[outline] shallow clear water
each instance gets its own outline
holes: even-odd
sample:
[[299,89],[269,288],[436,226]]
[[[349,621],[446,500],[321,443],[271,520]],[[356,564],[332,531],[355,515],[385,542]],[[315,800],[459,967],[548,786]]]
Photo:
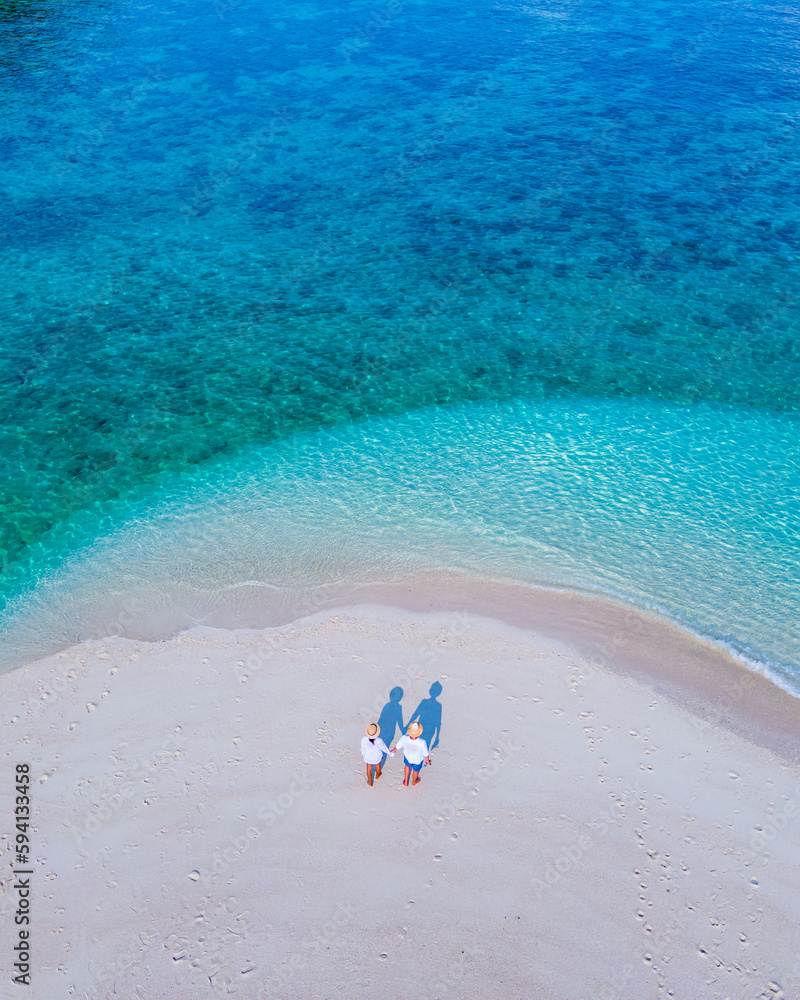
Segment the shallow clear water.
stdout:
[[[501,418],[496,435],[456,436],[452,445],[481,487],[466,523],[433,517],[410,554],[419,562],[462,565],[622,594],[790,668],[799,666],[796,638],[798,348],[798,6],[651,0],[597,4],[306,3],[26,4],[1,0],[0,272],[0,535],[9,623],[20,622],[19,591],[44,615],[43,595],[73,579],[74,600],[61,590],[62,634],[81,634],[111,554],[86,540],[129,518],[173,516],[179,494],[202,524],[213,509],[236,509],[257,486],[241,477],[254,448],[329,424],[357,467],[370,448],[350,422],[384,414],[412,421],[414,448],[386,429],[386,463],[418,478],[445,422],[466,419],[446,408],[474,402],[477,427]],[[386,566],[406,557],[374,527],[389,515],[365,504],[346,559],[320,511],[316,546],[335,566]],[[277,542],[240,545],[242,522],[231,514],[227,543],[263,575],[302,574],[310,564],[289,526]],[[131,592],[158,573],[209,593],[228,584],[228,570],[209,564],[195,582],[178,545],[166,544],[125,579]],[[538,461],[543,435],[573,424],[582,451]],[[630,461],[637,475],[604,478],[604,454],[586,435]],[[514,436],[518,413],[545,413],[554,426]],[[407,495],[395,510],[398,530],[425,517]],[[228,462],[229,494],[203,509],[220,482],[219,461]],[[304,507],[291,479],[283,483],[286,511]],[[658,436],[663,421],[683,444],[674,454]],[[447,480],[454,507],[470,505]]]
[[[36,588],[6,610],[10,652],[60,647],[79,638],[116,633],[155,637],[196,623],[245,627],[272,624],[315,609],[345,583],[392,579],[420,567],[456,568],[489,576],[614,595],[661,612],[703,634],[713,636],[790,684],[800,670],[800,495],[793,489],[800,464],[800,445],[794,419],[707,407],[573,399],[427,410],[297,436],[280,444],[254,450],[142,499],[109,506],[105,518],[67,527],[40,553]],[[66,548],[74,553],[65,563],[57,559]]]

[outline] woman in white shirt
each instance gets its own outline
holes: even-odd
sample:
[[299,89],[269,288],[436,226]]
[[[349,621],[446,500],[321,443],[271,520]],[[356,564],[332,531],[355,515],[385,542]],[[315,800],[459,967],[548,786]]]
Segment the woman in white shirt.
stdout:
[[426,741],[420,738],[423,728],[420,723],[416,722],[409,725],[407,733],[397,740],[392,755],[400,748],[404,751],[404,785],[408,787],[411,771],[415,772],[411,784],[416,785],[420,780],[419,772],[425,762],[428,766],[431,762]]
[[375,723],[371,723],[366,727],[365,734],[361,742],[361,752],[366,765],[366,773],[368,784],[373,787],[373,772],[376,779],[381,777],[381,762],[384,754],[391,752],[380,737],[380,727]]

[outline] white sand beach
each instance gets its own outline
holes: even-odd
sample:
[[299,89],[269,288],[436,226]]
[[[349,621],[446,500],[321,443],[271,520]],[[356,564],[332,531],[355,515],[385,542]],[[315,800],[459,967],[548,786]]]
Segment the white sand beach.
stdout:
[[[260,632],[199,628],[164,641],[92,640],[0,676],[4,784],[0,792],[4,858],[9,859],[14,764],[30,762],[34,810],[30,987],[19,996],[175,1000],[221,995],[245,998],[512,998],[530,1000],[800,997],[800,702],[719,650],[669,625],[602,601],[500,586],[453,589],[422,579],[350,596],[350,603]],[[358,746],[366,723],[376,720],[393,687],[401,686],[406,721],[435,680],[441,682],[442,736],[418,788],[402,787],[402,761],[393,758],[373,789],[367,785]],[[9,928],[16,900],[9,864],[4,865],[0,901],[3,924]],[[8,933],[0,963],[6,981],[12,968]]]

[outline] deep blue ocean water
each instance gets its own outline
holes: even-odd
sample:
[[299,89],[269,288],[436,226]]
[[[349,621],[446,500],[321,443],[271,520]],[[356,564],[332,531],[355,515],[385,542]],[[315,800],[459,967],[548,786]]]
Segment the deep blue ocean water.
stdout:
[[518,579],[605,592],[660,611],[767,663],[786,679],[800,671],[799,239],[800,7],[796,4],[654,0],[640,2],[516,4],[393,1],[279,5],[224,0],[151,4],[0,0],[0,458],[0,539],[6,663],[91,633],[111,614],[103,602],[114,591],[116,623],[154,615],[150,591],[194,621],[241,584],[275,590],[391,572],[408,564],[455,566]]

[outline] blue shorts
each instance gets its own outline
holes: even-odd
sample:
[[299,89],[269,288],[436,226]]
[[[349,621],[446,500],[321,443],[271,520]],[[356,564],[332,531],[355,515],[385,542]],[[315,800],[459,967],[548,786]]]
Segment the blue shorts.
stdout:
[[405,766],[409,767],[412,771],[419,772],[423,765],[423,761],[418,764],[411,764],[404,756],[404,762]]

